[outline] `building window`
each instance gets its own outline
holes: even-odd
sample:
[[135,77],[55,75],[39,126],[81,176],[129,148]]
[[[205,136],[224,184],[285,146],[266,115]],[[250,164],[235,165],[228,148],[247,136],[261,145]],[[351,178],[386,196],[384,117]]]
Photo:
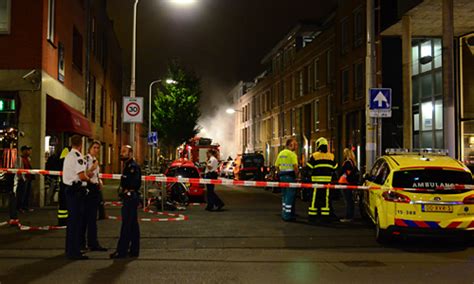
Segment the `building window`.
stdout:
[[326,70],[326,78],[327,84],[331,84],[334,80],[334,67],[333,52],[332,50],[328,50],[326,54],[326,63],[327,61]]
[[73,66],[76,67],[79,72],[82,72],[83,54],[83,40],[82,36],[76,28],[77,27],[73,27]]
[[319,115],[319,100],[315,100],[313,108],[314,108],[314,131],[317,132],[319,131],[320,118]]
[[285,102],[285,89],[284,89],[285,87],[284,80],[283,80],[279,82],[279,105],[283,105]]
[[109,165],[113,164],[112,163],[112,158],[111,160],[112,154],[112,149],[113,149],[111,144],[109,144],[108,147],[107,163]]
[[341,88],[342,98],[342,102],[347,102],[349,99],[349,69],[346,69],[342,71],[341,76],[341,83],[342,81]]
[[48,0],[48,13],[47,32],[47,40],[51,42],[52,43],[54,43],[55,31],[55,0]]
[[285,131],[284,135],[287,136],[291,135],[291,126],[292,128],[291,121],[291,110],[286,112],[285,113]]
[[9,34],[11,29],[11,0],[0,0],[0,34]]
[[347,19],[343,19],[345,20],[342,20],[340,25],[341,35],[341,39],[340,37],[341,43],[341,54],[346,54],[349,50],[349,38],[348,23]]
[[354,13],[354,47],[358,47],[362,45],[363,41],[363,20],[362,9],[358,8]]
[[298,96],[303,96],[304,94],[304,78],[303,71],[299,71],[298,74],[297,91]]
[[96,121],[96,80],[95,76],[92,75],[90,79],[90,111],[92,123]]
[[102,127],[104,126],[104,122],[106,115],[106,91],[104,87],[101,87],[101,97],[100,114],[100,126]]
[[110,123],[112,133],[114,132],[115,126],[115,112],[116,102],[112,100],[111,100],[110,104],[111,110],[110,108],[111,118],[111,125]]
[[414,39],[412,45],[412,64],[413,112],[413,148],[443,148],[444,144],[443,135],[442,69],[442,60],[441,39],[431,38],[433,39]]
[[106,35],[104,32],[102,39],[102,42],[101,46],[102,50],[102,57],[101,64],[104,70],[107,70],[107,66],[108,60],[107,62],[108,50],[108,45]]
[[291,77],[291,98],[292,100],[295,99],[296,95],[297,81],[296,76],[294,73]]
[[310,64],[307,68],[308,68],[308,79],[307,77],[308,85],[308,92],[312,92],[314,89],[314,65]]
[[354,95],[355,99],[359,99],[363,97],[364,91],[363,86],[364,88],[364,66],[362,62],[354,64]]
[[279,137],[283,137],[285,134],[285,113],[283,112],[282,111],[279,115]]
[[91,50],[92,54],[96,55],[97,47],[96,48],[97,43],[96,32],[96,22],[95,17],[91,17],[91,40],[90,38],[91,44]]
[[320,86],[320,79],[319,74],[320,76],[319,67],[319,59],[315,59],[314,62],[314,86],[316,91]]

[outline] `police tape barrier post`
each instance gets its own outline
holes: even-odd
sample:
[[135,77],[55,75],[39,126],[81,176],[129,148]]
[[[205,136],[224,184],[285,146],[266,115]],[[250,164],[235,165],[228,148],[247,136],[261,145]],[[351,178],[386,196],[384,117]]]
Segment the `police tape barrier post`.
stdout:
[[[396,190],[413,191],[428,191],[432,189],[420,188],[403,188],[372,186],[339,185],[337,184],[319,184],[295,182],[294,183],[280,182],[252,181],[247,181],[224,179],[213,179],[191,178],[156,176],[142,176],[142,180],[169,183],[174,183],[178,182],[182,183],[203,184],[226,185],[232,185],[248,187],[271,187],[294,188],[338,189],[363,190],[391,190],[398,191]],[[0,172],[15,173],[22,173],[46,175],[61,175],[62,173],[58,171],[34,170],[0,168]],[[436,188],[440,190],[444,189],[457,190],[474,190],[474,185],[456,185],[452,186],[440,186]],[[110,179],[119,180],[122,176],[119,174],[100,174],[100,178],[105,179]]]

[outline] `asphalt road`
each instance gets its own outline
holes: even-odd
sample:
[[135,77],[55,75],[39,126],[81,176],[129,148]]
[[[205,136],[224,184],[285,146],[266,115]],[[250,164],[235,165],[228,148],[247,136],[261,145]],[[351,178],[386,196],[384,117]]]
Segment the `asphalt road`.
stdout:
[[[91,259],[84,261],[69,261],[63,255],[65,231],[21,232],[16,228],[0,227],[0,283],[152,283],[261,283],[418,283],[422,282],[439,283],[453,282],[460,283],[474,283],[474,250],[472,246],[443,240],[402,240],[385,247],[375,242],[373,228],[361,220],[351,224],[336,224],[324,226],[313,226],[306,223],[306,204],[297,203],[299,219],[291,224],[280,220],[280,196],[261,189],[220,187],[218,193],[227,205],[224,212],[206,212],[202,206],[192,206],[183,213],[190,217],[189,221],[150,223],[141,223],[141,254],[138,259],[110,260],[108,256],[116,245],[120,222],[111,220],[99,221],[99,238],[102,245],[109,248],[109,253],[88,253]],[[52,225],[56,221],[54,208],[45,208],[21,215],[22,223],[29,225]],[[107,190],[107,197],[115,196],[114,186],[110,185]],[[108,214],[119,215],[119,208],[107,208]],[[344,204],[340,201],[335,204],[340,214]],[[0,220],[7,217],[5,209],[0,212]],[[143,211],[139,216],[152,217]]]

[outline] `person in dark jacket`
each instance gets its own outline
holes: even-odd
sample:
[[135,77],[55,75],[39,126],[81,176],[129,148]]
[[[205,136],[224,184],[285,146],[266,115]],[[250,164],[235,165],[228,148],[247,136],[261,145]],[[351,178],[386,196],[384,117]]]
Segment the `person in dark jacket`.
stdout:
[[[341,175],[338,184],[354,185],[358,184],[355,177],[356,172],[358,171],[355,156],[352,150],[345,148],[343,151],[344,161],[342,165],[341,171]],[[344,218],[339,221],[344,222],[342,223],[352,222],[354,217],[354,207],[353,190],[349,189],[343,189],[342,191],[344,199],[346,205],[346,209]]]
[[121,195],[123,206],[121,210],[122,222],[120,236],[116,251],[109,256],[113,259],[131,257],[138,257],[140,249],[140,231],[138,221],[138,214],[137,210],[140,202],[141,174],[141,170],[139,166],[133,158],[133,150],[131,146],[126,145],[121,148],[121,158],[124,163],[124,166],[121,181]]

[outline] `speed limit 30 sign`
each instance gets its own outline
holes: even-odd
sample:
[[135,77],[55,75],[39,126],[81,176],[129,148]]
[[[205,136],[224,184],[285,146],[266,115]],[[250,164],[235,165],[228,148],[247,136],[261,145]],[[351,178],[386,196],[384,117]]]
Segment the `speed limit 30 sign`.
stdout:
[[134,97],[136,98],[128,97],[124,97],[123,100],[123,122],[126,123],[143,123],[143,97]]

